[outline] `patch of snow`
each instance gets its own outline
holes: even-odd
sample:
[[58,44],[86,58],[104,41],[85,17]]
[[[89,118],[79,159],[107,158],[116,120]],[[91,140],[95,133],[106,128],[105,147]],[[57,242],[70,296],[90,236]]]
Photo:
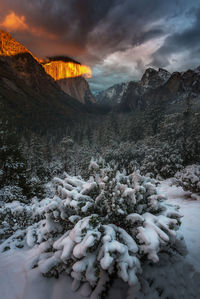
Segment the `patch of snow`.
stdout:
[[11,251],[7,253],[1,254],[0,259],[0,287],[1,293],[0,297],[3,299],[12,299],[16,298],[25,299],[62,299],[67,298],[80,299],[83,297],[79,294],[72,291],[70,285],[72,280],[67,275],[63,275],[58,278],[60,279],[50,278],[45,278],[40,274],[38,269],[32,269],[30,272],[29,266],[30,260],[32,260],[36,254],[37,249],[26,251],[23,250],[17,251]]

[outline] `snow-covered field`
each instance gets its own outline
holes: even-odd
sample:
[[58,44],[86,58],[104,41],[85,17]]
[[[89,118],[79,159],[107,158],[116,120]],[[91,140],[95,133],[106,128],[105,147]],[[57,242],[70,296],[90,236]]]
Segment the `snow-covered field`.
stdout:
[[[70,284],[71,279],[67,276],[63,275],[58,279],[50,278],[43,278],[37,269],[29,270],[30,263],[35,255],[37,254],[37,249],[32,249],[27,251],[23,250],[11,251],[0,255],[0,299],[78,299],[83,298],[80,293],[73,292],[71,289]],[[190,200],[188,193],[184,192],[180,187],[170,186],[170,179],[161,183],[159,190],[166,194],[170,203],[174,203],[179,205],[181,214],[184,215],[181,228],[185,238],[189,253],[186,258],[188,262],[192,263],[197,271],[200,271],[200,201]],[[126,289],[123,283],[115,283],[109,296],[109,298],[114,298],[116,299],[125,298]],[[188,299],[193,298],[199,298],[197,294],[197,297],[188,297]],[[176,296],[171,298],[177,298]]]

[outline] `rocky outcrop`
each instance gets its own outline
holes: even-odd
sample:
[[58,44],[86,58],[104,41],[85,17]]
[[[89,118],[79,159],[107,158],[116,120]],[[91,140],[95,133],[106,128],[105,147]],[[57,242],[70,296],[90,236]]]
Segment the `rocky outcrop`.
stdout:
[[143,75],[140,82],[141,86],[148,88],[156,88],[162,85],[169,79],[171,75],[167,70],[160,68],[159,67],[158,71],[152,68],[148,68]]

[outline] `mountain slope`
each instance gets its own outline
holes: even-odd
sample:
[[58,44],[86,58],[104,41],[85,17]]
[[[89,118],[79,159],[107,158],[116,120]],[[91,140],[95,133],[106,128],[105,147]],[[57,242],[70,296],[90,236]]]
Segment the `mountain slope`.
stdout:
[[123,95],[128,85],[128,83],[119,83],[121,84],[116,84],[105,90],[101,92],[100,91],[96,97],[97,102],[100,104],[105,105],[107,104],[112,106],[116,105],[120,103]]
[[81,113],[85,112],[84,106],[62,91],[56,82],[45,72],[43,68],[30,52],[18,42],[14,40],[10,34],[0,31],[0,102],[5,114],[16,123],[22,127],[27,127],[36,130],[42,131],[47,129],[56,125],[60,127],[74,119]]

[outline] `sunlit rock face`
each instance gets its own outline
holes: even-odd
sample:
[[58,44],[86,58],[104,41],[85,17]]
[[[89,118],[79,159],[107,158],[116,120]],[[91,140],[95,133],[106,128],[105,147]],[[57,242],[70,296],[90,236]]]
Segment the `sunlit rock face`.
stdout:
[[71,61],[67,61],[57,60],[55,61],[51,61],[46,63],[42,63],[45,70],[50,76],[54,78],[54,80],[59,80],[67,78],[73,78],[81,76],[83,76],[87,78],[89,78],[93,75],[92,74],[90,67],[82,64]]
[[10,56],[25,53],[30,53],[27,49],[13,38],[12,37],[10,34],[4,31],[0,30],[0,55],[3,56]]
[[42,84],[45,73],[42,67],[38,62],[38,58],[34,57],[32,53],[17,41],[8,33],[4,31],[0,31],[0,62],[8,64],[13,73],[17,75],[17,77],[23,80],[27,85],[31,86],[35,86],[35,90],[39,89],[41,84]]
[[56,81],[63,91],[79,101],[84,104],[87,103],[94,103],[95,100],[90,90],[89,85],[85,78],[89,78],[92,76],[92,72],[89,66],[83,65],[67,57],[56,57],[54,58],[50,58],[46,61],[41,61],[41,62],[47,74],[48,74]]

